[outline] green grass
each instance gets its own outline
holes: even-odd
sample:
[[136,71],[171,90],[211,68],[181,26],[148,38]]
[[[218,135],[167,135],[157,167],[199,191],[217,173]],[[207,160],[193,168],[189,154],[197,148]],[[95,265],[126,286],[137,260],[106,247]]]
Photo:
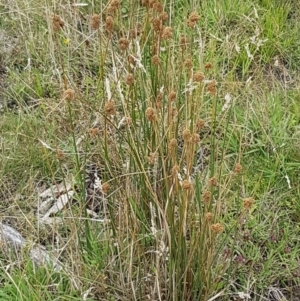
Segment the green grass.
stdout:
[[[0,10],[2,30],[8,43],[0,43],[1,116],[0,121],[0,209],[2,222],[11,225],[29,241],[19,255],[3,247],[1,251],[0,281],[0,295],[3,300],[224,300],[238,298],[238,293],[250,294],[252,300],[280,300],[274,294],[274,288],[289,300],[297,293],[299,274],[299,159],[300,116],[299,109],[299,9],[295,1],[201,1],[171,1],[147,8],[144,1],[123,1],[118,8],[108,7],[113,1],[86,1],[86,7],[51,1],[3,1]],[[60,218],[62,224],[40,225],[40,192],[63,182],[69,183],[74,194],[65,207],[49,218]],[[33,266],[27,251],[33,243],[44,245],[58,254],[63,270],[55,271],[49,266]],[[159,18],[162,10],[169,15],[162,25],[173,28],[171,38],[162,26],[156,30],[152,21]],[[188,27],[188,18],[193,11],[200,15],[194,27]],[[99,14],[100,27],[90,24],[93,14]],[[64,21],[64,26],[55,28],[54,14]],[[119,41],[127,37],[129,44],[122,50]],[[106,24],[108,15],[113,17],[113,30]],[[94,196],[86,178],[94,179]],[[98,174],[90,170],[91,166],[97,166]]]

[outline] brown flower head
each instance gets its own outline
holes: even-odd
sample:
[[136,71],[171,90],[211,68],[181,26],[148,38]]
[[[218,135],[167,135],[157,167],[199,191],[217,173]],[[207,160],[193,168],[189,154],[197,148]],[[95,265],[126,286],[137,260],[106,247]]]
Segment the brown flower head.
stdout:
[[217,234],[219,234],[223,232],[224,230],[224,226],[222,224],[218,223],[214,224],[211,225],[211,230]]
[[177,95],[175,91],[171,91],[168,96],[168,100],[171,102],[175,101]]
[[206,68],[204,69],[212,69],[213,66],[212,63],[208,62],[209,63],[206,63],[204,67]]
[[180,167],[177,165],[176,165],[172,168],[171,173],[173,177],[176,177],[177,176],[180,170]]
[[182,50],[186,49],[187,43],[188,42],[187,37],[186,35],[181,35],[179,45],[180,43],[180,48],[181,46]]
[[163,10],[163,5],[159,2],[155,2],[153,5],[153,9],[158,12],[162,12]]
[[95,30],[99,29],[100,25],[100,16],[98,14],[94,14],[91,19],[90,22],[90,27],[94,30]]
[[236,163],[234,170],[234,172],[238,174],[242,172],[242,168],[243,169],[241,164],[240,163]]
[[162,28],[162,23],[160,19],[154,18],[154,20],[153,18],[151,22],[152,24],[153,30],[157,32],[159,32]]
[[107,194],[110,188],[110,186],[108,182],[106,182],[102,184],[102,190],[104,194]]
[[116,112],[115,103],[113,100],[110,100],[106,102],[104,106],[105,113],[108,115],[115,115]]
[[92,138],[98,135],[99,133],[99,128],[91,128],[88,130],[90,138]]
[[163,30],[162,35],[162,39],[165,40],[171,39],[173,34],[173,31],[171,27],[165,27]]
[[213,177],[209,179],[209,184],[211,187],[215,187],[218,186],[218,182],[216,178],[214,177]]
[[203,191],[202,196],[202,200],[205,204],[209,204],[211,200],[211,192],[207,190],[205,191]]
[[115,11],[119,8],[120,2],[119,0],[113,0],[109,2],[108,6],[107,11],[111,13],[115,13]]
[[64,26],[64,22],[58,15],[54,15],[52,21],[53,31],[56,32],[60,31],[60,29]]
[[192,187],[192,183],[188,180],[183,180],[181,185],[184,190],[190,190]]
[[129,74],[126,76],[125,83],[128,85],[133,85],[134,83],[134,78],[133,74]]
[[155,2],[155,0],[142,0],[141,2],[143,6],[145,6],[148,10],[148,8],[152,8],[152,7]]
[[193,81],[196,82],[201,82],[203,81],[205,77],[203,72],[197,72],[195,73],[194,73],[193,77]]
[[192,12],[189,17],[188,20],[188,25],[190,28],[194,28],[196,24],[200,19],[200,17],[197,12]]
[[192,60],[189,58],[187,58],[184,63],[184,65],[187,69],[191,69],[192,67]]
[[131,126],[132,124],[132,118],[130,117],[126,117],[123,124],[125,125],[123,126]]
[[120,49],[124,51],[125,50],[129,47],[129,43],[130,43],[128,39],[123,37],[124,38],[120,38],[118,42],[119,46]]
[[201,131],[200,130],[205,126],[205,121],[203,119],[199,119],[198,121],[197,119],[196,126],[197,130]]
[[65,159],[66,157],[65,153],[60,149],[57,149],[56,152],[56,156],[59,161],[60,159],[60,161]]
[[186,129],[184,131],[183,129],[182,136],[183,140],[185,141],[189,141],[192,135],[191,134],[190,130]]
[[136,26],[135,28],[130,30],[130,36],[131,38],[135,38],[141,35],[142,31],[142,24],[138,22],[137,21]]
[[107,16],[105,22],[106,30],[110,33],[112,32],[114,25],[114,21],[112,17],[113,16]]
[[194,132],[191,136],[190,141],[191,143],[196,144],[200,142],[200,138],[199,134],[195,133]]
[[147,156],[148,162],[150,165],[154,165],[157,161],[158,157],[158,153],[156,152],[152,152],[154,153],[150,153],[148,157]]
[[163,22],[167,21],[168,19],[168,14],[166,12],[162,12],[159,16],[159,19]]
[[176,148],[178,144],[177,141],[177,139],[176,138],[172,138],[170,141],[168,146],[169,150],[172,150]]
[[243,206],[245,210],[249,210],[253,205],[254,203],[254,199],[251,197],[243,199]]
[[152,63],[157,66],[158,64],[159,66],[160,60],[158,55],[154,55],[152,58]]
[[178,115],[178,111],[176,107],[172,107],[172,109],[171,116],[174,117]]
[[157,119],[156,113],[155,112],[153,108],[149,107],[148,107],[145,112],[145,113],[147,120],[153,122],[151,121],[156,121]]
[[211,82],[207,84],[206,89],[207,92],[212,95],[216,95],[217,91],[216,86],[216,82],[217,81],[213,80]]
[[131,55],[130,54],[127,58],[127,59],[130,65],[131,64],[133,66],[137,65],[136,64],[136,60],[135,56]]
[[211,212],[207,212],[205,215],[205,220],[209,222],[213,220],[213,214]]
[[75,91],[71,89],[68,89],[64,91],[63,94],[63,98],[64,100],[73,101],[75,98]]

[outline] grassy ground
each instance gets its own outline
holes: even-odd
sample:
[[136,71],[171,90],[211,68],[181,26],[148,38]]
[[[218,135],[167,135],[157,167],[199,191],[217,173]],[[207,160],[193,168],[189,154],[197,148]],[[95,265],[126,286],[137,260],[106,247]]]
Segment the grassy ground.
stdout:
[[[296,1],[255,0],[193,1],[90,1],[75,3],[68,1],[3,0],[0,5],[1,22],[0,91],[0,209],[2,223],[13,226],[27,241],[27,246],[17,252],[6,247],[2,239],[0,297],[4,300],[284,300],[300,300],[299,293],[300,148],[299,74],[300,56],[300,8]],[[71,186],[55,195],[54,202],[63,195],[68,197],[64,208],[48,215],[45,223],[45,212],[41,212],[42,193],[52,185]],[[27,253],[36,244],[42,244],[59,258],[62,268],[56,271],[51,265],[34,266]]]

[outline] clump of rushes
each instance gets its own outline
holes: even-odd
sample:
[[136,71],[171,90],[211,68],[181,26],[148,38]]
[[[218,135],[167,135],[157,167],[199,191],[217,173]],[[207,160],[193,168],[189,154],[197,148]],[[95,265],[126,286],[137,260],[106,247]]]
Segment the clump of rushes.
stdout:
[[[221,213],[224,199],[222,165],[220,146],[216,147],[215,137],[224,137],[218,133],[214,123],[218,112],[218,106],[217,97],[217,82],[211,78],[212,64],[199,62],[194,54],[198,44],[195,40],[198,32],[195,28],[201,17],[194,11],[183,22],[185,28],[177,29],[173,23],[173,11],[165,2],[154,0],[136,1],[134,8],[139,10],[138,16],[123,17],[122,1],[111,0],[99,14],[93,14],[88,22],[92,36],[88,39],[95,41],[87,51],[94,50],[93,56],[86,59],[90,69],[99,68],[99,76],[95,78],[88,76],[89,88],[77,98],[75,92],[81,89],[72,84],[65,85],[62,97],[68,107],[73,140],[77,174],[81,176],[88,159],[104,166],[106,171],[101,178],[94,174],[97,184],[96,190],[101,190],[101,201],[108,203],[108,221],[99,237],[99,224],[86,226],[87,245],[85,249],[91,258],[87,262],[97,262],[102,255],[107,265],[107,292],[101,292],[106,299],[111,297],[115,287],[124,289],[127,297],[133,293],[136,300],[207,300],[222,285],[221,279],[228,263],[218,262],[218,252],[222,249],[221,242],[227,229]],[[58,44],[64,22],[57,16],[53,16],[53,28]],[[82,131],[86,141],[87,156],[81,158],[83,151],[77,149],[78,141],[77,133]],[[93,240],[105,239],[109,248],[98,250],[96,246],[91,247]],[[243,214],[249,211],[254,202],[251,198],[243,199]],[[231,174],[233,180],[242,178],[232,174],[242,174],[242,167],[237,163]],[[86,117],[85,121],[78,128],[75,114]],[[82,201],[86,190],[85,181],[81,177]],[[57,160],[68,160],[57,152]],[[98,265],[96,269],[89,269],[95,276],[99,271]],[[87,97],[81,104],[73,101]],[[206,147],[208,151],[208,158],[204,158]],[[84,110],[77,110],[80,104]],[[62,57],[62,66],[66,60]],[[219,93],[223,92],[221,84]],[[99,252],[99,258],[94,257]]]

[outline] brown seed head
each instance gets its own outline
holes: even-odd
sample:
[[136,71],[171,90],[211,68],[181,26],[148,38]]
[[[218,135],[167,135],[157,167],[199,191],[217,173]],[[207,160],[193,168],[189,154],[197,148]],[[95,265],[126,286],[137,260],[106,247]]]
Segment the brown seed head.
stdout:
[[162,12],[159,16],[159,19],[163,22],[167,21],[168,19],[168,14],[166,12]]
[[217,91],[216,86],[216,81],[214,80],[212,81],[206,86],[206,90],[209,94],[214,95],[216,95]]
[[113,29],[114,25],[114,21],[112,17],[113,16],[107,16],[106,19],[105,23],[106,29],[109,33],[111,33]]
[[152,58],[152,63],[157,66],[158,64],[159,66],[160,60],[158,55],[154,55]]
[[205,126],[205,121],[202,119],[198,119],[200,120],[197,120],[196,124],[197,130],[201,131],[200,130]]
[[136,38],[136,37],[141,35],[142,31],[142,25],[139,21],[138,23],[137,21],[135,29],[132,29],[130,32],[130,37],[132,38]]
[[181,185],[184,190],[190,190],[192,187],[192,183],[188,180],[183,180]]
[[193,77],[193,81],[196,82],[201,82],[203,81],[205,77],[203,72],[197,72],[195,73],[194,73]]
[[56,32],[60,31],[60,29],[64,26],[64,22],[58,15],[54,15],[52,21],[53,31]]
[[128,85],[133,85],[134,83],[134,78],[133,74],[129,74],[126,76],[125,83]]
[[203,191],[202,195],[202,199],[203,203],[208,204],[210,203],[211,199],[211,192],[208,190],[204,191]]
[[191,137],[191,133],[190,130],[186,129],[184,131],[183,129],[182,136],[182,137],[184,141],[189,141]]
[[212,69],[213,66],[212,63],[208,62],[209,63],[206,63],[204,67],[206,68],[204,69]]
[[120,49],[124,51],[125,50],[129,47],[129,43],[130,43],[128,39],[123,37],[124,38],[120,38],[118,42],[119,46]]
[[126,117],[123,124],[126,126],[131,126],[132,124],[132,118],[130,117]]
[[154,165],[157,161],[158,157],[158,153],[157,152],[151,153],[150,153],[148,157],[147,156],[148,162],[150,165]]
[[254,199],[251,197],[247,198],[246,197],[243,201],[243,205],[244,209],[248,210],[252,207],[254,203]]
[[243,169],[241,164],[240,163],[236,163],[234,170],[234,172],[239,174],[240,173],[242,172],[242,168]]
[[211,212],[207,212],[205,215],[205,220],[209,222],[213,220],[213,214]]
[[194,144],[196,144],[200,142],[200,138],[199,134],[195,133],[193,133],[190,139],[190,142]]
[[172,138],[170,141],[168,146],[169,150],[174,150],[177,146],[178,142],[177,144],[177,139],[176,138]]
[[218,223],[214,224],[211,225],[211,230],[217,234],[219,234],[223,232],[224,230],[224,226],[222,224]]
[[99,128],[91,128],[88,130],[90,138],[92,138],[98,135],[99,133]]
[[65,154],[61,149],[57,149],[56,152],[56,156],[59,161],[60,159],[60,161],[65,159],[66,158]]
[[180,46],[182,49],[186,49],[187,43],[188,42],[187,37],[186,35],[181,35],[180,40]]
[[127,59],[129,63],[130,64],[134,66],[136,65],[136,61],[134,56],[133,55],[129,55],[127,58]]
[[163,10],[163,5],[159,2],[155,2],[153,5],[153,9],[158,12],[162,12]]
[[120,2],[119,0],[113,0],[109,2],[107,10],[108,12],[113,13],[119,8]]
[[175,91],[171,91],[168,96],[168,100],[171,102],[175,101],[177,95]]
[[197,12],[192,12],[189,17],[188,21],[188,25],[190,28],[194,28],[196,24],[200,19],[200,17]]
[[154,18],[154,20],[153,18],[151,22],[152,24],[153,30],[157,32],[159,32],[162,28],[162,23],[160,19]]
[[106,114],[109,115],[115,115],[116,112],[115,103],[113,100],[110,100],[106,102],[104,108]]
[[172,168],[171,173],[173,177],[177,177],[178,174],[180,170],[180,167],[177,165],[176,165]]
[[163,30],[162,35],[162,39],[165,40],[171,39],[173,34],[173,31],[171,27],[165,27]]
[[151,121],[156,121],[157,119],[157,117],[153,108],[149,107],[148,107],[145,112],[146,118],[147,120],[153,122]]
[[102,190],[104,194],[107,194],[110,188],[110,186],[108,182],[106,182],[102,184]]
[[172,112],[171,113],[172,117],[173,117],[177,116],[178,112],[177,108],[176,107],[172,107]]
[[147,9],[152,8],[154,4],[156,1],[154,0],[142,0],[142,5],[146,7]]
[[71,89],[68,89],[64,91],[63,94],[63,98],[64,100],[73,101],[75,98],[75,91]]
[[95,30],[99,29],[100,25],[100,16],[98,14],[94,14],[91,19],[90,22],[90,27],[94,30]]
[[213,177],[209,179],[209,185],[212,187],[217,187],[218,186],[218,182],[216,178],[214,177]]
[[191,69],[192,67],[192,60],[189,58],[187,58],[184,63],[184,65],[187,69]]

